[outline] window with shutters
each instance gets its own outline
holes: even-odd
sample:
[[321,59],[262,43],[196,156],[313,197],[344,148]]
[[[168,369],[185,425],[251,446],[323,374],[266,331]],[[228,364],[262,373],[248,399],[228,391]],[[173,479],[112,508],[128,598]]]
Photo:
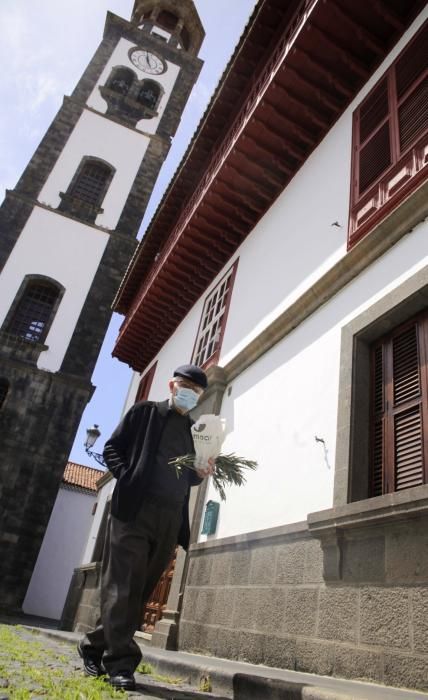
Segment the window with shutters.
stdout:
[[350,222],[348,243],[349,247],[353,245],[427,177],[428,161],[428,21],[423,26],[404,49],[396,60],[354,113],[353,118],[353,139]]
[[150,390],[156,369],[157,361],[142,377],[139,384],[136,397],[135,402],[147,400],[149,395]]
[[16,303],[9,314],[5,324],[5,329],[7,333],[33,343],[43,342],[46,336],[56,311],[63,289],[57,283],[42,279],[30,280],[25,285]]
[[60,193],[61,201],[59,210],[69,213],[74,216],[90,223],[94,223],[98,214],[103,212],[101,205],[105,197],[106,193],[114,174],[114,169],[107,163],[99,159],[85,157],[83,160],[66,193]]
[[231,294],[236,273],[237,260],[217,285],[210,293],[205,300],[198,332],[192,357],[192,363],[202,367],[206,367],[216,363],[219,357],[231,298]]
[[376,342],[372,348],[372,381],[371,404],[372,425],[371,446],[370,495],[376,496],[428,483],[428,384],[427,367],[428,335],[428,312],[424,313],[395,330],[391,335]]

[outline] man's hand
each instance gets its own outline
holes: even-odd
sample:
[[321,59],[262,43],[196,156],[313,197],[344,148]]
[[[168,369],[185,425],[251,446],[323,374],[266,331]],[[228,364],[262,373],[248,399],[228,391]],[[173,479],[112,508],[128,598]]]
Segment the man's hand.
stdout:
[[213,474],[215,467],[215,461],[213,458],[209,458],[207,466],[203,468],[200,468],[196,469],[196,472],[199,477],[203,479]]

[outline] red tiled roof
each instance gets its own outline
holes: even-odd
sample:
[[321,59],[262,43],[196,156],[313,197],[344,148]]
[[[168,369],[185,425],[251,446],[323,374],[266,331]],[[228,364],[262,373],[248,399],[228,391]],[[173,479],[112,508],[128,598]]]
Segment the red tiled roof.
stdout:
[[63,475],[62,482],[67,485],[77,487],[96,492],[96,484],[99,478],[104,474],[103,470],[93,468],[71,462],[68,462]]

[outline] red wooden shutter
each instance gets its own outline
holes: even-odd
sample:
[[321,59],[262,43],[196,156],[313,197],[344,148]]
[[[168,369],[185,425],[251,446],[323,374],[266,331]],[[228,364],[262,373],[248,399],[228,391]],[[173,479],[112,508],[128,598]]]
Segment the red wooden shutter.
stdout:
[[392,457],[393,461],[391,479],[393,481],[392,490],[399,490],[424,483],[422,408],[420,357],[418,338],[418,325],[414,324],[392,339],[392,355],[393,363],[392,372],[393,402],[393,434]]
[[374,423],[372,435],[372,465],[371,488],[371,495],[375,496],[380,495],[384,492],[384,428],[385,412],[383,358],[383,346],[381,345],[374,349],[373,358],[373,375],[372,382],[373,394],[372,398],[373,402],[373,407]]
[[395,66],[395,79],[398,108],[398,126],[400,146],[400,152],[404,151],[418,139],[428,127],[428,23],[401,55]]
[[353,114],[353,125],[351,191],[348,248],[356,243],[385,215],[423,181],[428,165],[426,157],[428,136],[428,20],[416,34]]
[[370,495],[375,496],[420,485],[427,482],[427,435],[425,430],[428,402],[426,368],[426,349],[428,334],[428,320],[426,314],[397,330],[393,334],[376,345],[373,350],[372,361],[372,415],[371,484]]
[[388,93],[388,81],[386,77],[369,96],[359,109],[357,118],[359,125],[357,146],[359,153],[358,182],[358,194],[361,195],[388,168],[392,161],[390,135],[390,115]]

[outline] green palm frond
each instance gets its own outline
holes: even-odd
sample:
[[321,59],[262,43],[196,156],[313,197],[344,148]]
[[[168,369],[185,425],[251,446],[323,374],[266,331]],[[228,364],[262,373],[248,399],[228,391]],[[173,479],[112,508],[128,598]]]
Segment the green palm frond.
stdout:
[[[221,500],[226,500],[225,487],[232,485],[241,486],[246,482],[246,478],[244,470],[255,470],[257,467],[257,462],[252,460],[247,460],[232,453],[223,455],[221,454],[215,459],[215,469],[213,475],[213,483],[220,496]],[[169,461],[169,464],[176,469],[177,477],[179,477],[185,467],[197,471],[194,464],[195,456],[189,454]]]

